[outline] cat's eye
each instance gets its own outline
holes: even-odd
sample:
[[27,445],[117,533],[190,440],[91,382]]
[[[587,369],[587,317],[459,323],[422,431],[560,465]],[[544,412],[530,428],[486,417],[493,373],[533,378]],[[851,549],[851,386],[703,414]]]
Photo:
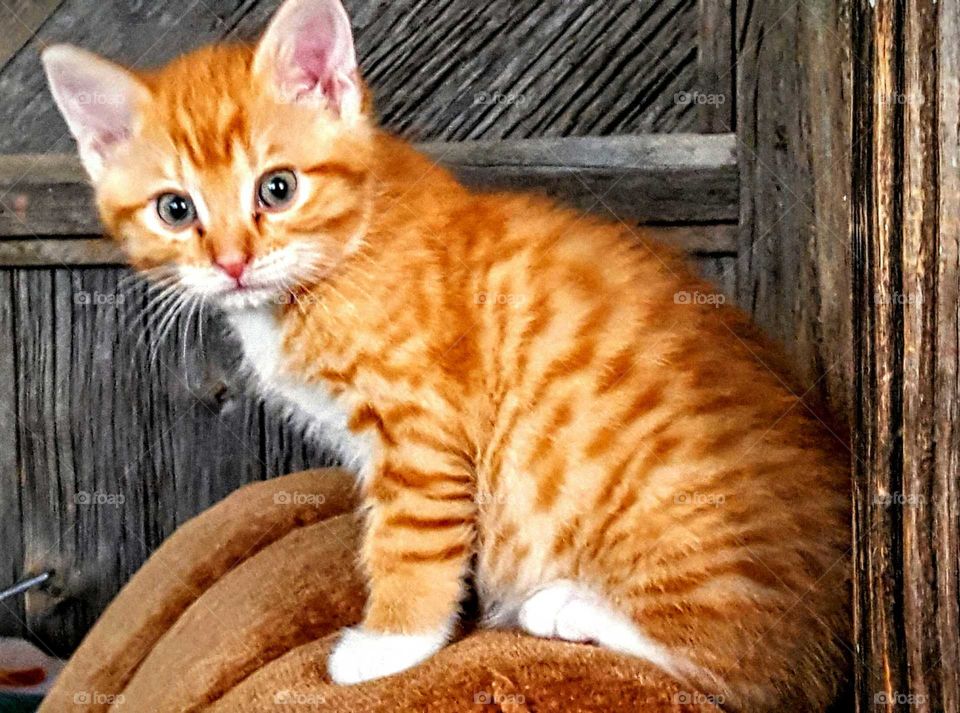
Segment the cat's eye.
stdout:
[[192,225],[196,220],[196,209],[191,199],[187,196],[171,192],[160,195],[156,201],[157,212],[162,221],[175,230],[183,229]]
[[293,200],[297,186],[297,179],[295,173],[287,168],[266,173],[261,179],[257,191],[258,202],[262,207],[275,210],[284,208]]

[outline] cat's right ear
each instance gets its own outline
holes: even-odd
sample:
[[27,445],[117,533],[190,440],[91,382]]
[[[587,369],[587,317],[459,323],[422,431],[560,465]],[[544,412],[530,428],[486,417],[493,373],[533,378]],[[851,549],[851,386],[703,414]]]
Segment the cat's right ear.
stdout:
[[271,84],[281,100],[323,106],[341,119],[350,122],[361,116],[363,97],[349,18],[340,0],[286,0],[274,16],[256,50],[253,71]]
[[81,160],[94,182],[99,180],[110,154],[133,134],[138,108],[148,96],[148,90],[131,72],[101,57],[69,45],[53,45],[43,51],[41,57],[53,97],[77,143]]

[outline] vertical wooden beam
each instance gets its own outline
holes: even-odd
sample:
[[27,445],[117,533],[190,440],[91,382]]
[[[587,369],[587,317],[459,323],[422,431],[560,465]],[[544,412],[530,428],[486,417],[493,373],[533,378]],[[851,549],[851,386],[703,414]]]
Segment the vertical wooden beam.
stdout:
[[[7,586],[15,582],[23,573],[23,544],[20,477],[17,454],[16,399],[17,376],[15,367],[14,312],[12,285],[12,271],[3,269],[0,273],[0,353],[0,586]],[[0,636],[23,635],[24,612],[22,598],[17,598],[0,604]]]
[[698,46],[698,74],[697,91],[700,96],[694,96],[698,113],[698,130],[702,133],[720,133],[733,132],[736,120],[735,90],[734,25],[734,0],[698,0],[700,23],[697,36]]
[[841,417],[849,413],[852,375],[850,366],[851,320],[849,230],[850,121],[849,98],[851,62],[848,0],[810,0],[786,4],[777,0],[736,2],[737,86],[737,134],[740,170],[740,223],[737,298],[768,334],[786,346],[799,376]]
[[957,711],[960,707],[960,635],[958,605],[958,461],[960,434],[957,427],[960,252],[956,212],[960,197],[958,127],[960,99],[957,35],[960,11],[956,2],[876,0],[856,0],[853,26],[855,51],[853,204],[854,210],[854,331],[856,338],[855,542],[856,548],[855,626],[858,640],[857,675],[857,710]]

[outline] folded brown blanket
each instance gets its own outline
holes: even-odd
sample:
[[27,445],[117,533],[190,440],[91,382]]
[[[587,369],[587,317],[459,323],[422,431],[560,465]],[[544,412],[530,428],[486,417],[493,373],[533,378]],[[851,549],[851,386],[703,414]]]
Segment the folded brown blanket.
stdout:
[[248,486],[189,522],[170,537],[120,593],[75,653],[42,707],[42,713],[115,711],[135,713],[305,711],[502,711],[510,713],[529,711],[717,711],[708,699],[642,661],[586,645],[538,639],[513,631],[474,631],[423,664],[393,677],[347,687],[329,683],[325,660],[339,628],[359,621],[366,593],[355,562],[359,533],[352,476],[337,470],[308,471]]

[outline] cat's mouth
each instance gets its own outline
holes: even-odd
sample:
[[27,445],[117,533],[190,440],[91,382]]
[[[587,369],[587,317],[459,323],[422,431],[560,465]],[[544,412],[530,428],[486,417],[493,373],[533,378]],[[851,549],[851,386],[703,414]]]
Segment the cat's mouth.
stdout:
[[270,280],[252,273],[238,278],[230,277],[218,270],[210,268],[182,267],[178,269],[180,285],[187,291],[200,296],[230,311],[255,308],[271,304],[281,304],[290,300],[288,285],[285,279]]
[[214,298],[223,308],[231,311],[243,309],[251,309],[260,307],[270,304],[281,304],[290,300],[287,290],[274,286],[262,286],[243,284],[237,284],[219,292]]

